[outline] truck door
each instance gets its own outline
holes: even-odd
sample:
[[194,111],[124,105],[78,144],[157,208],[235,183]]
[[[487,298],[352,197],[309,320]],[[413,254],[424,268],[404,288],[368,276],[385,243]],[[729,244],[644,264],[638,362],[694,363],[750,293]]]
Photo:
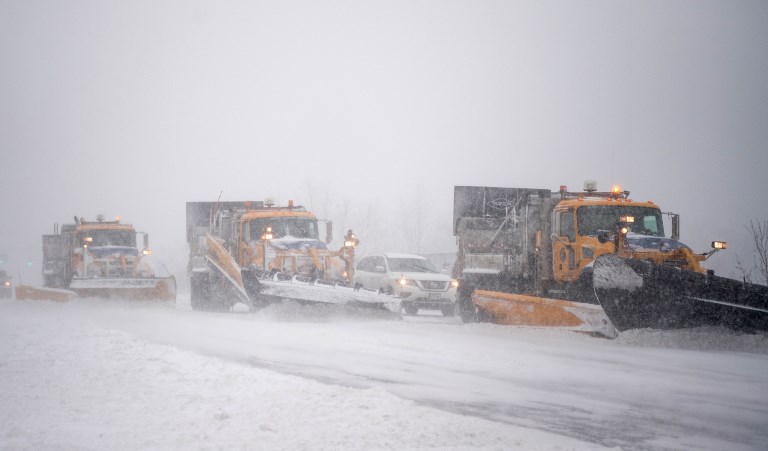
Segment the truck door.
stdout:
[[560,282],[567,281],[572,281],[578,279],[578,268],[576,262],[575,247],[576,237],[576,233],[573,208],[564,211],[556,212],[557,217],[556,224],[558,228],[555,232],[557,236],[553,243],[553,268],[555,280]]

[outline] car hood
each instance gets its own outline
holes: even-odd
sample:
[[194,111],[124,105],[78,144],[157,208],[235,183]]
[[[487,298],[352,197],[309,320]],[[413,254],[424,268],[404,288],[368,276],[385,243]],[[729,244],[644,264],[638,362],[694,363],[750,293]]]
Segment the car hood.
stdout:
[[421,280],[440,281],[450,281],[452,280],[450,276],[444,274],[438,273],[412,272],[390,272],[394,277],[399,278],[403,277],[407,279]]

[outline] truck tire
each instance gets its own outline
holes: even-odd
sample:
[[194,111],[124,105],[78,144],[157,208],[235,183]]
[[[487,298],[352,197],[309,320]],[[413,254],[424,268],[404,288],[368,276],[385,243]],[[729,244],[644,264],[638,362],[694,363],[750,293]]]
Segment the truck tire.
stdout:
[[193,310],[207,310],[207,304],[210,297],[210,274],[206,272],[193,272],[190,277],[190,303]]
[[230,299],[226,284],[222,276],[214,272],[193,273],[190,279],[191,283],[190,302],[193,310],[216,312],[224,312],[228,311],[234,303]]
[[452,304],[448,306],[444,306],[440,309],[444,317],[453,317],[455,314],[455,310],[456,304]]
[[462,322],[468,323],[478,322],[477,310],[473,303],[472,304],[471,296],[474,289],[472,286],[466,286],[461,284],[457,293],[457,301],[459,305],[459,312]]

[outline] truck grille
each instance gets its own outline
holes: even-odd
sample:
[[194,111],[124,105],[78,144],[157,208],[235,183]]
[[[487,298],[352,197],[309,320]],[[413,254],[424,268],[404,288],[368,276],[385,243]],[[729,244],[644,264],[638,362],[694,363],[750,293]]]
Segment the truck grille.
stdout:
[[421,281],[421,284],[424,289],[429,290],[445,290],[447,283],[446,281]]

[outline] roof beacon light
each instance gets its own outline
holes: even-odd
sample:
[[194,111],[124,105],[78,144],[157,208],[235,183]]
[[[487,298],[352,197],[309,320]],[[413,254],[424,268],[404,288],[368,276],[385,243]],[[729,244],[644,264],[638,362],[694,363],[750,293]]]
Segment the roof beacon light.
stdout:
[[723,250],[727,248],[727,243],[722,241],[714,241],[711,243],[711,247],[714,249],[719,250]]
[[620,186],[618,185],[613,185],[611,191],[614,196],[616,196],[620,195],[622,191]]

